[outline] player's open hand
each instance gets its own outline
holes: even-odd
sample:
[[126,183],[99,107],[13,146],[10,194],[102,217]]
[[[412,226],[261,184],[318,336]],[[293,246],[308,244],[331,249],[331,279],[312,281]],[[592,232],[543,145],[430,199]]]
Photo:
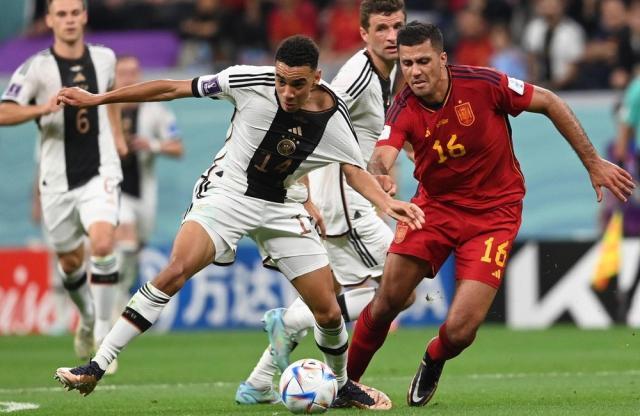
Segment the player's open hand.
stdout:
[[397,186],[395,182],[391,176],[387,175],[374,175],[374,176],[382,188],[387,194],[394,197],[397,191]]
[[98,105],[100,104],[97,99],[97,95],[89,92],[78,87],[62,88],[58,93],[57,98],[58,103],[62,103],[66,105],[81,107],[88,107]]
[[396,200],[392,200],[389,204],[388,209],[384,212],[388,215],[399,221],[406,223],[413,230],[422,229],[422,226],[425,222],[424,212],[415,204]]
[[635,187],[635,184],[631,175],[627,171],[608,161],[601,158],[596,162],[595,166],[589,170],[592,185],[596,193],[598,202],[601,202],[603,197],[602,186],[606,187],[621,201],[626,202],[628,197],[631,195]]

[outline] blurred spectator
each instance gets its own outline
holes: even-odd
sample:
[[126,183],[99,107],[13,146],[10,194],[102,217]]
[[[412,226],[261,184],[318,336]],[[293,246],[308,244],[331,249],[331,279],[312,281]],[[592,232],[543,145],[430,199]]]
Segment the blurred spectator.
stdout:
[[453,60],[456,64],[479,66],[489,66],[491,57],[493,53],[493,48],[488,30],[488,25],[480,10],[468,8],[459,12],[456,18],[456,23],[459,36],[457,44],[454,49]]
[[242,64],[257,65],[272,64],[273,57],[269,50],[269,46],[263,8],[261,0],[245,0],[243,9],[236,12],[237,17],[235,18],[233,27],[235,35],[234,42],[240,46],[240,50],[236,51],[235,60]]
[[622,0],[603,0],[600,4],[600,17],[598,27],[593,36],[588,42],[583,56],[581,60],[577,87],[585,89],[590,88],[605,89],[610,87],[623,88],[626,80],[612,79],[612,74],[617,62],[617,51],[627,28],[626,6]]
[[271,11],[268,17],[268,24],[267,28],[270,46],[274,51],[280,42],[287,37],[297,34],[307,35],[313,39],[318,39],[318,11],[314,4],[309,0],[277,0],[275,6]]
[[360,25],[359,0],[335,0],[335,2],[324,10],[322,18],[322,30],[323,35],[321,45],[323,59],[334,59],[342,61],[347,57],[353,54],[357,49],[362,47],[363,43],[359,29]]
[[490,66],[515,78],[522,80],[528,80],[526,57],[522,50],[512,43],[511,35],[506,24],[497,24],[491,28],[491,39],[493,50],[494,51],[490,61]]
[[180,66],[204,67],[210,66],[216,61],[222,61],[221,65],[226,65],[229,58],[231,45],[230,39],[232,35],[226,26],[230,17],[220,0],[196,0],[192,14],[180,22],[179,30],[182,41],[182,47],[180,59]]
[[582,56],[585,48],[585,32],[576,22],[565,15],[565,8],[566,2],[562,0],[536,0],[535,7],[535,17],[526,25],[522,42],[524,49],[529,55],[529,72],[531,76],[530,80],[544,86],[556,89],[570,88],[575,82],[578,70],[577,63]]
[[617,59],[617,64],[612,76],[612,85],[627,85],[629,81],[636,73],[638,64],[640,63],[640,0],[633,0],[629,6],[627,14],[627,27],[618,46]]

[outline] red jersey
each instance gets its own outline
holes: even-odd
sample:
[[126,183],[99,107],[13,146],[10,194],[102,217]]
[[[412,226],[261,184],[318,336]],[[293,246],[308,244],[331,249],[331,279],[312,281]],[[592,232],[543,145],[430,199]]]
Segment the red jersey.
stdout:
[[516,116],[529,106],[533,93],[533,86],[489,68],[451,65],[447,67],[449,75],[449,84],[445,99],[440,107],[430,107],[407,87],[398,95],[387,113],[386,125],[376,146],[389,145],[401,150],[405,141],[411,142],[415,153],[415,164],[414,176],[419,182],[422,196],[458,206],[476,209],[491,209],[502,205],[522,201],[525,192],[524,179],[513,150],[510,125],[508,115]]

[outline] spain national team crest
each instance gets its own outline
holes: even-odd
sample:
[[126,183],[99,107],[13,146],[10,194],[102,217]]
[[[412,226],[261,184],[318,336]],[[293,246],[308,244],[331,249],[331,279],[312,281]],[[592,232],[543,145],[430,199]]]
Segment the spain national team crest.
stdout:
[[469,126],[473,124],[475,120],[475,116],[473,112],[472,108],[469,102],[466,102],[455,106],[455,110],[459,123],[464,126]]
[[403,222],[399,222],[396,227],[396,231],[394,239],[394,243],[398,244],[399,243],[403,242],[408,232],[409,228],[408,224],[407,224]]

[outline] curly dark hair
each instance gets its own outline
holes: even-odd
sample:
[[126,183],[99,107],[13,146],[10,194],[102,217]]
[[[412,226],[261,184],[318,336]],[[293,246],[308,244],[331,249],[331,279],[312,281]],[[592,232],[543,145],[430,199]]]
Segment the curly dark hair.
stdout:
[[319,56],[319,49],[315,42],[310,37],[299,35],[294,35],[283,40],[278,47],[275,56],[275,60],[283,63],[290,67],[308,66],[312,69],[317,69]]

